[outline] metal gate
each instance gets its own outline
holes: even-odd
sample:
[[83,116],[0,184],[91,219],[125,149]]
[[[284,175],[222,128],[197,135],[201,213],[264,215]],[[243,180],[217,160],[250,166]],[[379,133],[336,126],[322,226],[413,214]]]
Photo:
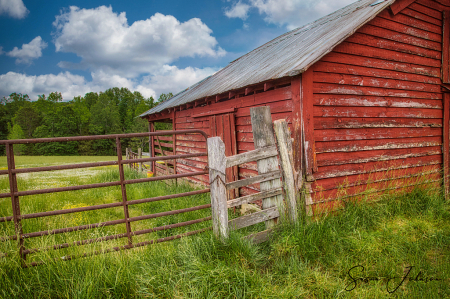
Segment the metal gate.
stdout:
[[[122,152],[121,139],[126,138],[148,137],[164,135],[199,134],[203,136],[206,142],[208,136],[202,130],[181,130],[177,131],[89,136],[52,138],[11,140],[1,140],[0,144],[6,146],[8,170],[0,170],[0,175],[8,175],[10,193],[0,193],[0,198],[11,198],[12,210],[13,215],[1,217],[0,222],[14,222],[15,230],[15,235],[0,238],[0,242],[11,240],[18,240],[19,253],[22,260],[22,267],[36,266],[43,263],[43,261],[26,263],[27,255],[46,250],[56,250],[73,246],[78,246],[123,238],[127,238],[127,245],[108,248],[100,251],[86,253],[81,256],[86,256],[139,247],[155,243],[164,242],[199,233],[211,229],[209,227],[194,231],[143,242],[133,242],[133,236],[141,235],[190,225],[210,220],[209,217],[135,231],[131,227],[131,222],[206,209],[210,209],[211,204],[207,204],[181,209],[134,217],[129,216],[128,206],[200,194],[209,193],[209,189],[200,190],[144,199],[128,200],[126,186],[133,184],[181,178],[208,174],[207,170],[196,172],[126,180],[124,173],[124,165],[128,164],[196,157],[207,156],[207,153],[198,153],[153,157],[137,159],[122,160]],[[16,169],[14,159],[13,146],[17,144],[24,144],[97,140],[104,140],[106,139],[114,139],[117,150],[117,161],[88,163]],[[120,185],[122,201],[118,202],[91,206],[41,212],[21,215],[20,197],[33,195],[108,187]],[[18,190],[17,174],[96,167],[117,165],[119,170],[120,180],[111,182],[35,190]],[[23,233],[22,220],[104,209],[123,206],[123,219],[102,222],[49,230]],[[105,236],[98,238],[81,240],[70,243],[57,244],[42,248],[25,248],[24,243],[25,239],[64,233],[87,230],[95,228],[110,226],[124,223],[126,227],[126,233]],[[64,256],[63,260],[69,260],[79,256]]]

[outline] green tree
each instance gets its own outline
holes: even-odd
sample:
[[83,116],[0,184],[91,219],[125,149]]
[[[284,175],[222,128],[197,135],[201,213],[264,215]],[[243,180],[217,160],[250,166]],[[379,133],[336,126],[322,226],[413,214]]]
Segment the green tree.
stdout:
[[[112,99],[106,94],[100,94],[98,100],[95,104],[91,109],[90,132],[95,135],[99,135],[112,134],[120,133],[120,119],[119,110],[114,99]],[[115,154],[115,143],[110,140],[98,140],[94,142],[93,147],[95,154],[100,155],[111,155]]]
[[[16,124],[11,128],[9,128],[10,134],[8,134],[8,140],[21,139],[22,139],[26,138],[24,133],[20,125]],[[15,155],[22,155],[26,154],[26,145],[24,144],[15,144],[17,145],[13,145],[13,150]]]

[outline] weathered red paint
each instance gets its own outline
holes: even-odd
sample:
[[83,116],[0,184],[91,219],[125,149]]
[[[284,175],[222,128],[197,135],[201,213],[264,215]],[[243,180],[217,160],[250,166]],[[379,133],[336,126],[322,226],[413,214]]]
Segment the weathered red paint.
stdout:
[[416,1],[417,0],[397,0],[397,1],[393,3],[390,7],[391,10],[394,15],[395,15],[407,7],[412,3]]

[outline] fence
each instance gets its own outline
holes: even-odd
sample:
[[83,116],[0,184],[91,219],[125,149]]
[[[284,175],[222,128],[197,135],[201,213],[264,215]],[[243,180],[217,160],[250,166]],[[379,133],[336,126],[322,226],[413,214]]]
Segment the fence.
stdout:
[[[225,145],[219,137],[208,138],[208,156],[212,211],[214,233],[221,238],[227,238],[229,231],[247,227],[265,221],[267,230],[246,237],[257,243],[266,240],[280,214],[286,212],[283,198],[282,177],[285,184],[285,195],[290,218],[294,221],[298,219],[293,168],[292,146],[290,136],[286,122],[282,121],[275,122],[276,133],[278,144],[277,150],[269,107],[250,108],[255,150],[234,156],[225,157]],[[226,182],[226,168],[253,161],[257,161],[258,171],[259,176],[232,182]],[[262,211],[228,221],[228,209],[257,200],[262,200]],[[228,191],[255,183],[260,183],[260,192],[255,194],[237,198],[231,200],[227,200]],[[280,151],[281,170],[279,166],[277,156]]]
[[[0,217],[0,222],[14,221],[15,235],[0,238],[1,243],[8,240],[18,240],[19,251],[23,267],[34,266],[43,262],[26,263],[26,256],[44,250],[53,250],[123,238],[129,239],[127,245],[107,249],[88,254],[91,255],[134,248],[175,239],[199,233],[210,228],[199,230],[149,241],[133,243],[133,236],[147,234],[157,231],[186,226],[210,220],[210,217],[136,231],[132,231],[131,222],[161,217],[210,208],[212,204],[207,204],[188,208],[134,217],[129,216],[128,207],[132,205],[153,202],[199,194],[208,193],[209,189],[188,192],[157,197],[132,200],[127,200],[126,185],[194,176],[207,174],[207,171],[195,172],[137,179],[125,180],[123,165],[181,158],[205,156],[208,154],[199,153],[153,157],[137,159],[122,160],[122,154],[121,139],[128,138],[174,134],[200,134],[207,140],[207,136],[202,130],[182,130],[178,131],[110,135],[54,138],[12,140],[0,141],[6,148],[8,169],[0,171],[0,175],[8,175],[10,191],[9,193],[0,193],[0,198],[11,198],[13,216]],[[110,139],[115,140],[117,151],[117,161],[101,162],[16,169],[13,148],[14,144],[23,144],[53,142],[63,142],[93,140],[101,140]],[[34,195],[107,187],[120,186],[122,198],[121,202],[117,202],[92,206],[50,211],[21,215],[19,197]],[[106,166],[118,164],[120,180],[112,182],[54,188],[36,190],[18,191],[17,174]],[[110,208],[123,207],[123,219],[50,230],[24,233],[22,227],[22,220]],[[25,248],[24,239],[85,230],[124,223],[126,227],[126,233],[111,235],[99,238],[82,240],[71,243],[57,244],[44,248]],[[71,260],[74,256],[66,256],[63,260]]]

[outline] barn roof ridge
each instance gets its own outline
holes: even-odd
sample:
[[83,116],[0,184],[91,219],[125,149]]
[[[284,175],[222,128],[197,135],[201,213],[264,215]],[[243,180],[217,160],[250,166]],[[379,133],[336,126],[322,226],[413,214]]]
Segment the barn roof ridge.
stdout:
[[200,99],[271,80],[301,74],[365,24],[371,20],[383,10],[392,4],[397,0],[360,0],[305,25],[285,33],[279,36],[231,62],[227,66],[175,95],[171,98],[140,115],[141,117],[160,112],[166,109],[176,107]]

